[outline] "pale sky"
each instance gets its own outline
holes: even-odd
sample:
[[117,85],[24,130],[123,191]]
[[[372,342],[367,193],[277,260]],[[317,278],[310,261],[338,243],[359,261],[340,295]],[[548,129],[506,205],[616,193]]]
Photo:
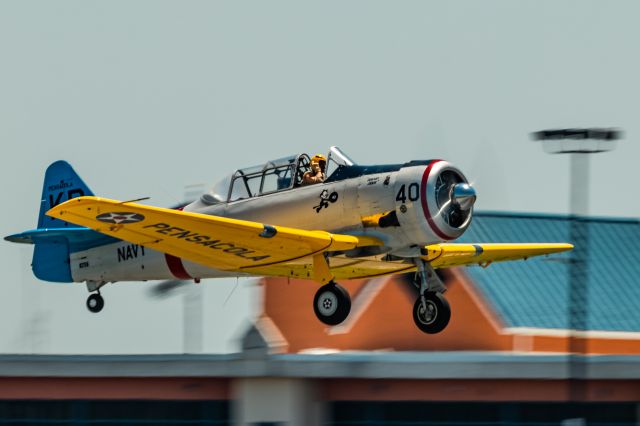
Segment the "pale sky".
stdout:
[[[444,158],[459,166],[476,186],[479,210],[568,213],[568,157],[547,155],[528,133],[545,128],[588,126],[620,127],[627,136],[613,152],[593,156],[589,209],[593,215],[640,217],[637,183],[640,148],[634,137],[640,132],[637,116],[640,102],[639,3],[635,1],[344,1],[314,2],[284,1],[121,1],[0,1],[0,140],[4,153],[0,170],[4,188],[1,236],[35,228],[44,171],[52,161],[67,159],[96,194],[123,200],[151,196],[150,203],[166,207],[182,199],[184,184],[212,183],[237,168],[300,152],[321,153],[336,144],[361,164],[405,162],[414,159]],[[145,284],[108,285],[103,291],[107,305],[100,315],[91,315],[84,306],[88,294],[83,284],[50,284],[37,281],[30,272],[31,248],[0,241],[0,255],[5,276],[0,304],[0,352],[101,353],[181,352],[182,310],[179,296],[160,301],[148,297]],[[231,351],[257,302],[254,281],[241,279],[236,292],[225,302],[236,280],[204,281],[206,352]]]

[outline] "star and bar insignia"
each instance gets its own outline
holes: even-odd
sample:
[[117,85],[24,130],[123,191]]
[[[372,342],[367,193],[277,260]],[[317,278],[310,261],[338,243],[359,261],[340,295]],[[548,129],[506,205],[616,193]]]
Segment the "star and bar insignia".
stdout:
[[96,217],[97,220],[108,223],[121,224],[135,223],[143,220],[146,218],[142,215],[137,213],[125,212],[110,212],[108,213],[104,213],[97,216]]

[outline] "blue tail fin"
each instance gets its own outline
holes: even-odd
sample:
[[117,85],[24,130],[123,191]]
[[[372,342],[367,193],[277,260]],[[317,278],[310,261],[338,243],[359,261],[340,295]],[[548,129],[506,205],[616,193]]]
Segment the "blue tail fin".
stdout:
[[66,222],[44,215],[48,210],[61,203],[76,197],[94,195],[93,193],[67,162],[63,161],[56,161],[46,169],[42,193],[40,210],[38,220],[38,228],[64,228],[70,226],[74,226]]
[[50,209],[61,203],[80,196],[94,194],[66,161],[56,161],[48,167],[45,174],[37,229],[30,230],[17,234],[6,236],[5,240],[18,243],[35,244],[32,266],[34,274],[42,280],[56,282],[72,282],[69,253],[85,250],[107,244],[118,240],[98,233],[87,228],[78,227],[63,221],[46,216],[46,212]]
[[[49,166],[45,173],[38,223],[38,229],[53,229],[75,227],[67,222],[47,216],[45,213],[54,206],[76,197],[94,194],[87,186],[68,163],[64,161],[56,161]],[[73,282],[69,261],[69,245],[68,238],[48,238],[42,242],[36,242],[33,257],[32,266],[34,274],[41,279],[54,282]]]

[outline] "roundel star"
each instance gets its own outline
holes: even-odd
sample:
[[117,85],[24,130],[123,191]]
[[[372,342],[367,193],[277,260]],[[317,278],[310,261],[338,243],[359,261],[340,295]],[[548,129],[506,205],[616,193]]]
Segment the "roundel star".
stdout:
[[129,212],[111,212],[107,213],[104,213],[97,216],[96,217],[97,220],[108,223],[123,224],[139,222],[144,220],[144,216],[140,214]]

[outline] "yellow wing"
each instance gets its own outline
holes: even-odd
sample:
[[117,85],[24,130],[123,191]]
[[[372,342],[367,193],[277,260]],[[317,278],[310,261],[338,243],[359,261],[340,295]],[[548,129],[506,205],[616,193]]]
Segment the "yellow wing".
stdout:
[[572,249],[573,245],[565,243],[507,243],[503,244],[493,243],[465,244],[447,243],[430,245],[425,247],[426,254],[423,259],[430,262],[434,268],[438,268],[476,264],[484,266],[494,262],[525,259],[536,256],[544,255],[566,251]]
[[[155,207],[94,197],[79,197],[59,205],[48,211],[48,215],[130,242],[154,249],[220,270],[269,276],[283,276],[312,279],[324,283],[334,278],[344,279],[369,277],[415,271],[415,266],[410,260],[382,255],[354,258],[338,253],[366,246],[382,245],[381,241],[373,237],[333,234],[323,231],[309,231],[254,222]],[[521,259],[569,250],[574,246],[569,244],[551,243],[527,244],[461,244],[445,243],[425,246],[422,258],[436,268],[475,264],[486,265],[492,262]],[[334,252],[327,260],[324,252]]]
[[[424,247],[422,259],[428,262],[436,269],[449,267],[471,265],[487,266],[491,263],[505,261],[527,259],[531,257],[551,254],[571,250],[574,246],[564,243],[540,243],[498,244],[494,243],[470,244],[443,243],[430,245]],[[380,255],[363,258],[352,258],[342,255],[337,255],[329,258],[330,265],[332,274],[338,279],[346,279],[363,278],[400,273],[412,272],[416,270],[414,263],[409,259],[394,258],[393,256]],[[309,277],[310,264],[308,259],[302,258],[296,261],[284,263],[263,268],[254,268],[251,272],[261,275],[289,276],[300,278]]]
[[75,198],[48,210],[47,215],[96,230],[101,233],[199,263],[218,270],[249,272],[303,259],[314,267],[307,271],[307,277],[326,282],[332,278],[323,253],[330,251],[347,251],[358,247],[383,244],[375,238],[333,234],[323,231],[309,231],[246,221],[117,201],[92,196]]

